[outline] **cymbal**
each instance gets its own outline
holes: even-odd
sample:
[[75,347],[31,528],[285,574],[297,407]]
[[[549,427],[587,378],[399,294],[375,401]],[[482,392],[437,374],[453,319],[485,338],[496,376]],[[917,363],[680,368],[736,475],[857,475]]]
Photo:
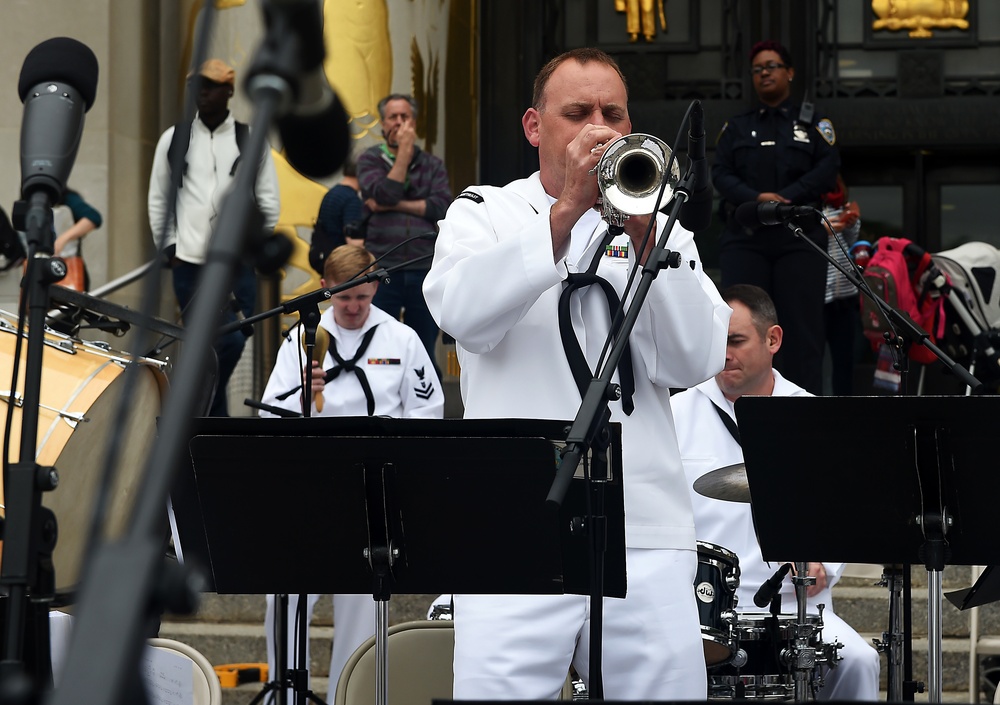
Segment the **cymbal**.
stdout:
[[700,477],[693,484],[694,490],[700,494],[707,497],[727,501],[749,503],[751,500],[744,463],[738,463],[711,471]]

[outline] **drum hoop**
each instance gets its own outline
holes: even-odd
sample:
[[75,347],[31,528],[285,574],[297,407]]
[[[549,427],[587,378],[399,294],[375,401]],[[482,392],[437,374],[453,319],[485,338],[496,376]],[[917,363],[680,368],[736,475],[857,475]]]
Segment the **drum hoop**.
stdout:
[[59,412],[70,413],[69,408],[89,385],[109,364],[113,364],[112,360],[105,360],[77,385],[73,392],[67,399],[51,423],[49,425],[43,437],[38,444],[36,451],[36,461],[44,450],[48,441],[57,428],[59,423],[68,421]]
[[738,563],[738,555],[734,552],[726,548],[719,545],[704,541],[700,540],[696,541],[698,553],[701,554],[703,548],[706,553],[715,557],[720,556],[731,559],[731,563]]

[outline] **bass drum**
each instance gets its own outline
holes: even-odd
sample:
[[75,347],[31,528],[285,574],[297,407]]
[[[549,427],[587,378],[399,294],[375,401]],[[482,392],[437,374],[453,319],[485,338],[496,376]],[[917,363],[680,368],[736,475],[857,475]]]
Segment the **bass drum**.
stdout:
[[[71,592],[79,578],[84,550],[114,414],[124,383],[124,371],[131,358],[99,343],[88,343],[46,330],[39,407],[36,461],[43,466],[55,466],[59,473],[59,484],[53,491],[43,493],[42,503],[54,512],[59,530],[53,557],[57,592]],[[124,428],[118,469],[108,505],[104,537],[120,537],[130,514],[140,474],[156,434],[156,421],[167,385],[164,362],[139,357],[140,367]],[[17,318],[0,310],[0,401],[10,403],[10,384],[14,358]],[[22,343],[17,403],[11,423],[10,462],[16,462],[19,454],[27,338]],[[0,408],[0,428],[6,433],[6,408]],[[0,487],[0,505],[6,504]]]

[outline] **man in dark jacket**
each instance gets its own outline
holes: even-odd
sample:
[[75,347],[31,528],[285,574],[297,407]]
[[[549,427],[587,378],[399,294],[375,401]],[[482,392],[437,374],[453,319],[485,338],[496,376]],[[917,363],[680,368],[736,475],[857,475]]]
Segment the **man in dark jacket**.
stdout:
[[[385,143],[369,148],[358,159],[358,179],[365,202],[365,213],[372,213],[367,223],[365,247],[379,258],[383,267],[405,263],[434,252],[433,237],[404,242],[418,235],[435,235],[438,221],[443,218],[452,198],[446,168],[441,160],[415,146],[417,105],[411,95],[391,94],[380,101],[378,106]],[[416,331],[433,361],[438,329],[428,310],[422,294],[422,284],[430,265],[430,257],[393,274],[390,282],[380,285],[373,303],[393,317],[399,317]]]

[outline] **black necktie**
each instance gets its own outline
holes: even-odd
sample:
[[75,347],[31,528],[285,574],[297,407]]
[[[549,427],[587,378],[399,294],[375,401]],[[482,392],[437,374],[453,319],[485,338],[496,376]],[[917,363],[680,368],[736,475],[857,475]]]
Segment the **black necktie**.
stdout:
[[364,392],[367,402],[368,416],[374,416],[375,402],[372,390],[363,369],[357,366],[358,361],[366,351],[371,342],[378,325],[378,323],[365,333],[354,356],[350,360],[346,360],[337,352],[336,339],[331,336],[330,341],[329,353],[337,363],[335,366],[325,371],[325,380],[329,382],[338,377],[342,371],[355,373]]
[[[574,331],[569,306],[572,293],[578,289],[595,284],[599,284],[607,299],[613,328],[612,333],[616,334],[620,326],[620,320],[616,325],[614,318],[620,305],[620,300],[611,283],[597,275],[596,271],[607,247],[615,235],[609,232],[604,237],[587,271],[583,273],[569,273],[559,303],[559,321],[560,333],[566,357],[581,395],[584,396],[593,378],[591,370]],[[622,408],[626,415],[630,415],[634,409],[633,395],[635,388],[634,373],[632,365],[630,345],[626,342],[618,367],[619,381],[622,393]]]

